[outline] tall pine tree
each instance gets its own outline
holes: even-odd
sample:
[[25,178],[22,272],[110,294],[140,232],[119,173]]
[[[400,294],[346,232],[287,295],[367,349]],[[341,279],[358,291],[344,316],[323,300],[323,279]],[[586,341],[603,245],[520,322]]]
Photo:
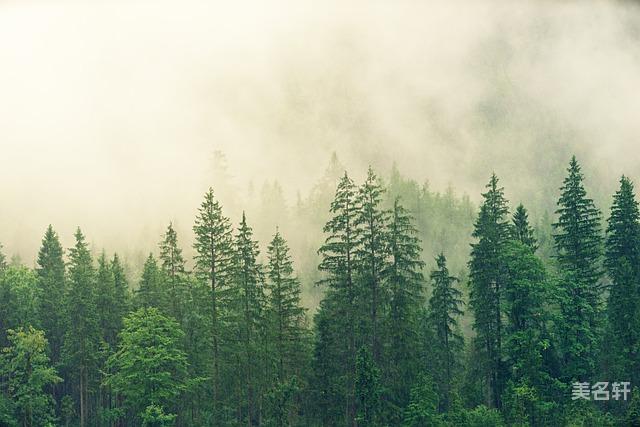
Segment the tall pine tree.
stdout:
[[170,222],[160,244],[160,256],[161,266],[166,278],[170,301],[170,315],[181,323],[183,308],[181,304],[185,297],[185,261],[182,255],[182,249],[178,246],[177,233]]
[[598,328],[600,324],[602,289],[599,282],[602,273],[601,266],[601,246],[602,242],[600,220],[601,215],[591,199],[587,197],[583,182],[584,178],[579,165],[574,155],[570,162],[567,175],[562,186],[557,210],[558,220],[553,225],[555,232],[554,237],[561,277],[560,296],[560,306],[562,321],[560,325],[564,358],[563,374],[567,380],[589,380],[595,369],[596,360]]
[[472,245],[471,258],[469,262],[470,278],[470,305],[474,313],[474,328],[481,344],[483,360],[482,368],[488,380],[488,403],[496,407],[500,407],[500,398],[503,390],[505,378],[505,369],[503,357],[503,318],[504,290],[506,279],[503,255],[510,236],[510,225],[507,218],[508,210],[503,188],[499,187],[497,175],[493,174],[487,187],[487,192],[483,193],[483,200],[472,236],[478,240]]

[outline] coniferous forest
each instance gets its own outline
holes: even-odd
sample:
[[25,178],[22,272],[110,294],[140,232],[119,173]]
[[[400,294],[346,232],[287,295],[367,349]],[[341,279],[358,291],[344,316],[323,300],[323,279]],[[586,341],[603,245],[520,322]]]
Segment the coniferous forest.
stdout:
[[[0,425],[9,426],[445,426],[640,426],[640,333],[640,213],[632,180],[622,175],[608,206],[596,206],[584,179],[590,175],[574,157],[567,161],[564,180],[558,183],[556,211],[533,223],[525,204],[510,204],[498,175],[489,176],[478,207],[452,193],[438,194],[403,177],[396,168],[384,179],[371,168],[360,183],[333,161],[327,173],[331,197],[310,197],[323,213],[323,242],[308,259],[317,259],[313,274],[296,265],[287,235],[278,226],[266,242],[258,242],[252,228],[252,211],[230,219],[212,187],[204,194],[192,227],[192,236],[180,236],[170,222],[143,264],[141,274],[132,275],[121,257],[92,246],[79,227],[72,247],[64,248],[53,225],[44,231],[34,268],[16,259],[0,258]],[[320,296],[318,306],[306,307],[301,296],[312,289]],[[182,241],[192,239],[193,258],[184,256]],[[296,210],[300,214],[312,206],[301,203]]]

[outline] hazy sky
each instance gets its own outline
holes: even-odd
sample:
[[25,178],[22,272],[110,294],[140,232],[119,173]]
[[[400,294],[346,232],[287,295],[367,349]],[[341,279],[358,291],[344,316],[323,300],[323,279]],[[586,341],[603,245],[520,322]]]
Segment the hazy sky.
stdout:
[[31,264],[46,225],[52,222],[68,247],[74,227],[80,224],[92,242],[109,249],[131,250],[147,235],[157,236],[170,219],[188,231],[205,188],[215,184],[211,168],[214,149],[226,153],[234,185],[243,190],[251,181],[260,186],[265,179],[278,179],[291,199],[299,189],[303,194],[323,172],[333,150],[357,176],[369,163],[386,172],[394,160],[406,174],[441,189],[449,183],[476,197],[493,169],[500,175],[511,199],[542,203],[556,191],[571,153],[579,155],[595,191],[611,192],[621,172],[640,179],[640,10],[630,2],[346,1],[232,2],[40,1],[0,1],[0,239],[8,253],[18,252]]

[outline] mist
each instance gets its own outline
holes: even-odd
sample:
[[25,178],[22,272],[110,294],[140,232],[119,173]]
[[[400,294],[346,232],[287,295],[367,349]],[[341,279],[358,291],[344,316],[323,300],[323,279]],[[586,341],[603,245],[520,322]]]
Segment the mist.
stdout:
[[[242,210],[255,205],[251,190],[277,180],[290,207],[306,195],[322,175],[333,153],[358,180],[370,164],[385,176],[395,162],[403,174],[443,191],[449,185],[476,201],[492,171],[499,174],[511,202],[528,202],[535,216],[552,209],[571,154],[575,153],[583,164],[588,188],[604,210],[621,174],[639,179],[640,103],[640,10],[632,2],[450,2],[250,2],[205,4],[198,2],[8,2],[0,3],[0,239],[7,254],[17,254],[31,266],[47,224],[54,224],[65,247],[71,246],[74,227],[81,226],[94,248],[131,254],[153,250],[169,220],[175,222],[185,249],[192,244],[191,226],[204,191],[212,185],[235,224]],[[260,223],[260,210],[247,211],[267,236],[277,224]],[[226,172],[221,166],[221,152],[226,157]]]

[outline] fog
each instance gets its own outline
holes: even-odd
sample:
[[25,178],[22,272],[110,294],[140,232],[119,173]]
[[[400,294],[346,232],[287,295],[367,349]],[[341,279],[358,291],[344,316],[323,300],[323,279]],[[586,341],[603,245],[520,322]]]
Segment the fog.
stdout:
[[[441,190],[450,185],[476,200],[492,170],[500,176],[511,201],[527,201],[539,214],[554,202],[571,153],[582,161],[590,189],[599,201],[607,203],[621,173],[640,178],[640,9],[630,2],[475,1],[265,2],[150,2],[0,1],[0,239],[7,254],[17,254],[31,266],[46,226],[51,222],[69,248],[75,227],[80,225],[95,249],[131,253],[153,249],[168,221],[176,222],[183,246],[191,244],[191,225],[205,189],[212,185],[235,223],[242,208],[250,204],[250,186],[260,189],[265,181],[279,181],[290,204],[306,194],[324,172],[332,153],[358,178],[370,164],[386,175],[395,161],[402,173]],[[225,153],[228,170],[222,173],[218,152]],[[250,220],[261,212],[247,212]]]

